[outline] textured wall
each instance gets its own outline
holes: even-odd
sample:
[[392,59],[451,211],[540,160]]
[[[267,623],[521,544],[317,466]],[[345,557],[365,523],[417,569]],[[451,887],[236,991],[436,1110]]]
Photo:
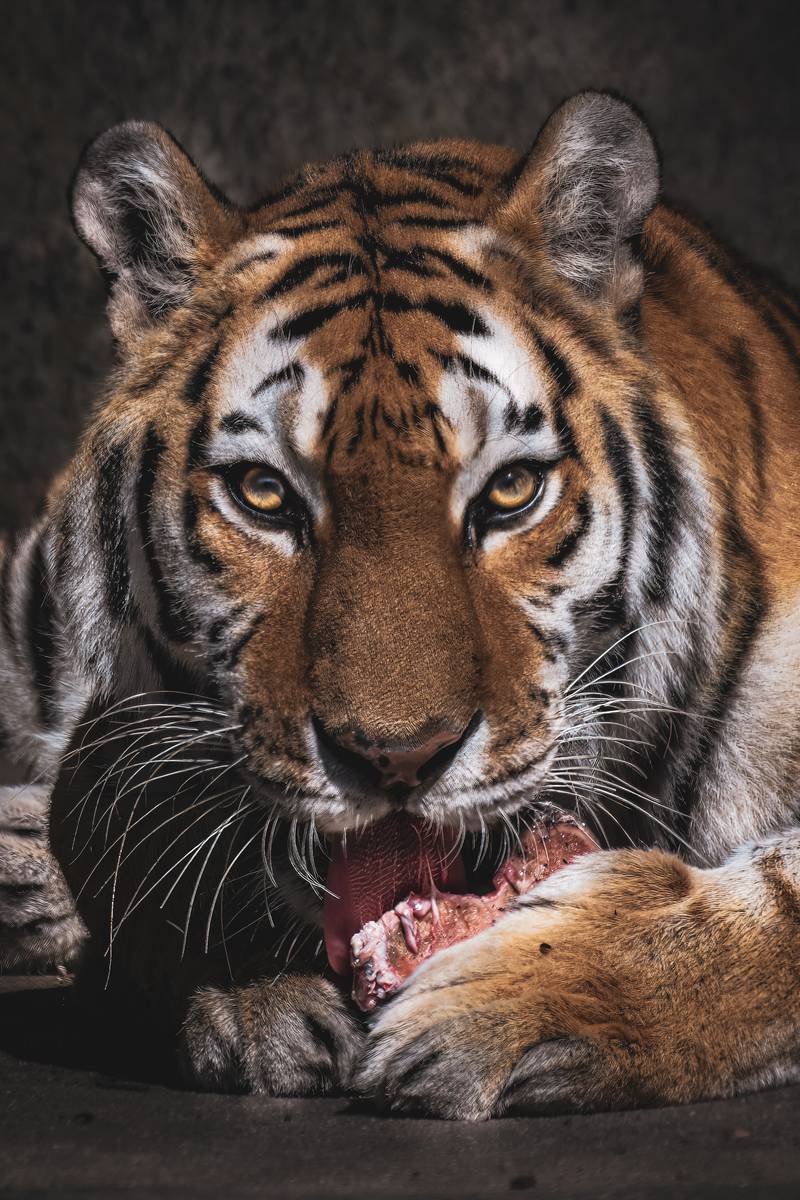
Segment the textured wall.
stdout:
[[217,2],[1,0],[0,117],[3,147],[0,193],[3,335],[0,345],[0,528],[17,524],[32,511],[52,474],[65,461],[113,355],[102,317],[103,292],[93,261],[73,235],[66,210],[65,189],[82,146],[91,135],[117,120],[137,115],[162,121],[234,200],[252,201],[280,175],[302,163],[355,145],[454,134],[525,146],[553,105],[571,92],[588,86],[613,87],[633,98],[650,118],[663,152],[667,193],[701,213],[745,253],[800,284],[800,157],[797,153],[798,71],[797,4],[697,0],[693,3],[601,0],[429,0],[428,4],[317,0]]

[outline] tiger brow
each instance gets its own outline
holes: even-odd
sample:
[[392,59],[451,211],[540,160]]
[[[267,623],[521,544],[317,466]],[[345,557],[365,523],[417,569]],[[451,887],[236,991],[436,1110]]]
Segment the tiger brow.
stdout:
[[236,410],[223,416],[219,423],[219,429],[225,433],[240,434],[253,431],[263,433],[264,429],[260,422],[248,414],[240,410]]
[[250,266],[256,263],[269,262],[274,260],[277,256],[277,252],[271,250],[252,254],[235,264],[231,269],[230,274],[235,275],[245,270]]
[[254,399],[273,386],[287,382],[291,382],[298,386],[302,383],[304,375],[303,367],[300,363],[294,362],[280,370],[267,375],[253,390],[251,394]]
[[495,374],[472,358],[464,353],[444,354],[429,347],[429,353],[441,362],[442,366],[447,370],[458,367],[467,375],[470,380],[476,380],[491,385],[504,392],[507,396],[511,396],[509,389]]

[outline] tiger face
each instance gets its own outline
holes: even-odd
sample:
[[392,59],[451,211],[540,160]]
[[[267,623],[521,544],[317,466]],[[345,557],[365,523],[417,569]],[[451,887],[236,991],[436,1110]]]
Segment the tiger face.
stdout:
[[[235,760],[265,801],[327,833],[347,830],[400,808],[441,825],[476,828],[543,795],[568,721],[569,687],[576,674],[625,624],[637,550],[630,515],[634,463],[625,448],[637,397],[652,385],[633,322],[642,277],[634,246],[657,191],[657,163],[650,138],[629,107],[605,95],[571,100],[554,115],[527,157],[471,143],[446,142],[354,155],[305,172],[251,212],[234,209],[209,189],[179,147],[158,127],[133,123],[108,132],[90,147],[74,185],[75,222],[112,278],[110,312],[122,359],[113,394],[93,425],[85,450],[121,491],[120,507],[99,503],[107,547],[130,586],[117,605],[154,660],[184,668],[227,707]],[[122,464],[119,446],[137,445],[135,460]],[[114,567],[110,567],[107,602],[114,604]]]

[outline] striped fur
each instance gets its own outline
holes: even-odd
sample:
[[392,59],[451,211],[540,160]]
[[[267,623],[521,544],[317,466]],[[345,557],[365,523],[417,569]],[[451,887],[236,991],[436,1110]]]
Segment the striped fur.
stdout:
[[[413,747],[441,727],[465,731],[462,745],[440,776],[402,797],[410,813],[469,832],[512,826],[548,798],[577,808],[610,846],[636,846],[565,872],[546,917],[527,908],[472,945],[442,954],[379,1021],[359,1076],[361,1088],[395,1106],[477,1118],[525,1104],[587,1107],[719,1095],[794,1076],[800,1044],[800,1002],[796,997],[799,834],[797,824],[798,590],[797,405],[800,329],[795,301],[749,271],[695,222],[658,201],[657,158],[644,124],[622,100],[586,93],[558,109],[528,155],[455,140],[352,155],[304,171],[248,212],[222,201],[163,130],[136,122],[105,133],[87,152],[73,191],[76,224],[111,278],[110,313],[121,356],[110,390],[37,527],[3,550],[0,565],[0,728],[6,747],[33,776],[55,784],[52,841],[94,943],[118,973],[176,994],[176,1022],[194,985],[220,985],[221,961],[245,990],[204,992],[194,1001],[183,1044],[191,1075],[202,1084],[282,1091],[343,1083],[358,1033],[337,1000],[321,1075],[248,1057],[251,1041],[281,1024],[255,980],[278,969],[281,920],[257,956],[224,929],[222,902],[250,873],[313,927],[320,913],[312,891],[314,841],[385,815],[398,800],[330,752],[331,743]],[[548,1005],[517,986],[532,948],[558,943],[560,924],[578,944],[609,944],[600,1020],[562,1015],[576,964],[553,968]],[[721,923],[746,957],[729,976],[738,991],[677,1062],[664,1043],[672,1024],[645,997],[663,985],[665,937],[681,1028],[706,1004],[697,964],[720,955]],[[479,499],[494,471],[515,460],[535,464],[543,479],[538,501],[512,521],[492,520]],[[237,503],[230,482],[239,463],[265,464],[280,473],[293,500],[284,523],[267,523]],[[637,939],[615,935],[616,902],[637,911]],[[239,907],[259,926],[264,906],[248,892]],[[525,1050],[545,1038],[564,1041],[558,1056]],[[435,974],[449,994],[434,1005],[423,999]],[[304,1034],[295,1056],[312,1061],[320,1046]],[[191,923],[200,903],[211,904],[204,936]],[[759,1030],[745,1057],[736,1049],[746,1028]],[[495,1013],[506,1013],[508,1037],[494,1038]],[[220,1029],[237,1026],[235,1042],[220,1050]],[[210,929],[219,921],[221,952],[209,952]],[[166,784],[176,760],[190,783]],[[317,1009],[304,982],[298,1010]],[[488,1001],[480,988],[489,963],[494,981]],[[632,1044],[635,1072],[614,1048]],[[777,960],[782,982],[768,998]]]

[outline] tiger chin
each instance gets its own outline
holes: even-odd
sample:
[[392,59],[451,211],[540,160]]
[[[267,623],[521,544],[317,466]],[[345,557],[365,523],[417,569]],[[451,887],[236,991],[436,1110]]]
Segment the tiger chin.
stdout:
[[[4,889],[0,945],[5,962],[79,962],[105,1005],[171,1037],[188,1082],[201,1088],[301,1095],[347,1088],[392,1110],[478,1120],[505,1113],[610,1108],[721,1097],[800,1078],[800,926],[798,536],[800,313],[792,297],[742,264],[703,227],[659,200],[659,160],[645,123],[623,99],[583,92],[556,109],[527,154],[456,139],[357,153],[305,168],[249,210],[230,204],[160,126],[130,121],[99,136],[84,153],[71,190],[74,225],[105,271],[118,362],[106,393],[36,525],[2,547],[0,565],[0,735],[10,754],[50,795],[48,852],[46,794],[1,793]],[[407,838],[445,838],[460,888],[478,891],[521,832],[553,804],[583,821],[603,848],[560,870],[477,937],[436,954],[367,1022],[349,1001],[345,946],[365,911],[404,897],[414,880]]]

